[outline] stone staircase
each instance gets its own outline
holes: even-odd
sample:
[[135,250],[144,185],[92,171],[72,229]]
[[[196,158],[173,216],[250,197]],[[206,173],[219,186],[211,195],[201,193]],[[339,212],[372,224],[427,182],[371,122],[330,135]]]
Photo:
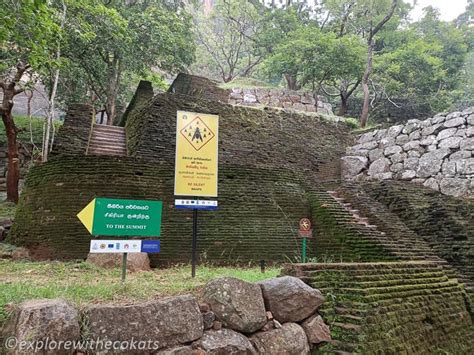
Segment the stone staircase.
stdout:
[[[420,239],[415,233],[404,225],[402,221],[395,215],[386,211],[385,207],[375,201],[364,199],[359,195],[350,194],[342,189],[335,191],[326,191],[338,204],[350,214],[355,224],[365,229],[365,234],[373,238],[374,242],[388,251],[401,260],[427,260],[444,263],[443,259],[439,258],[425,241]],[[376,213],[371,213],[370,208],[376,210]],[[353,208],[354,203],[358,208]]]
[[452,353],[471,353],[474,347],[472,321],[469,303],[462,285],[448,275],[443,267],[437,263],[422,261],[407,261],[403,262],[298,264],[286,264],[282,273],[298,277],[311,286],[320,290],[326,296],[326,302],[319,311],[331,329],[333,340],[324,348],[323,353],[347,354],[360,353],[374,354],[427,353],[436,353],[443,350]]
[[87,150],[87,155],[96,155],[119,156],[127,156],[126,137],[125,128],[116,126],[93,124],[92,131]]

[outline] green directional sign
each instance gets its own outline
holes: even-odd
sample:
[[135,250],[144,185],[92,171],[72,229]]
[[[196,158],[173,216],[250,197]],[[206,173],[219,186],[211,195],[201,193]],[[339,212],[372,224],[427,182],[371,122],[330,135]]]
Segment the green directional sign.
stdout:
[[135,236],[152,237],[160,235],[162,212],[162,202],[160,201],[95,198],[83,210],[79,212],[77,216],[83,224],[92,235],[113,236]]

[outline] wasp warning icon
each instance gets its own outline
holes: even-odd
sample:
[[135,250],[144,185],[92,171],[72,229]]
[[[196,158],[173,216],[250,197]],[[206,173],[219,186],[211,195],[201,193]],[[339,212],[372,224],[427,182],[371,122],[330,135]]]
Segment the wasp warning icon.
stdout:
[[198,151],[216,136],[200,117],[197,117],[188,124],[182,128],[180,132],[196,151]]

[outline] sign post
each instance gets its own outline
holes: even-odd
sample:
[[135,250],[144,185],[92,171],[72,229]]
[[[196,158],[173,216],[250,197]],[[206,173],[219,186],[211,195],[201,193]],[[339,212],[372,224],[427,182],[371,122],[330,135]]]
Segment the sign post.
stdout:
[[[162,201],[135,200],[100,198],[94,198],[86,207],[76,215],[90,233],[95,236],[99,235],[110,236],[129,236],[156,237],[160,236],[161,227],[162,205]],[[128,253],[135,253],[139,252],[156,253],[160,251],[160,240],[133,240],[91,240],[90,247],[90,253],[123,253],[122,260],[122,282],[125,282],[127,258]]]
[[[175,196],[217,197],[218,183],[218,130],[219,116],[215,115],[178,111],[177,114],[176,137],[175,174],[175,183],[174,192]],[[217,208],[217,201],[212,205],[206,204],[205,200],[177,200],[174,202],[183,201],[194,201],[203,203],[180,204],[176,203],[176,208],[193,208],[192,255],[192,277],[194,278],[196,273],[197,251],[197,242],[198,234],[197,227],[198,209],[213,209]],[[202,208],[207,206],[214,208]]]
[[311,221],[307,218],[301,218],[299,222],[299,236],[302,237],[302,255],[301,259],[302,263],[306,263],[307,251],[307,238],[311,238],[312,236]]

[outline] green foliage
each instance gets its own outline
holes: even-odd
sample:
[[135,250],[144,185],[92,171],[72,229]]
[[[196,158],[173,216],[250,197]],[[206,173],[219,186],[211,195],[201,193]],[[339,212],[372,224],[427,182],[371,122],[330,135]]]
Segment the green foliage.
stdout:
[[360,38],[350,35],[339,38],[333,32],[322,32],[317,26],[303,26],[289,33],[286,41],[280,43],[266,61],[265,66],[270,74],[281,76],[286,73],[294,73],[300,86],[308,85],[314,90],[319,90],[323,84],[331,84],[338,87],[338,81],[346,79],[356,78],[362,74],[364,59],[364,47]]
[[4,1],[0,7],[0,80],[14,75],[14,69],[20,62],[28,65],[34,70],[41,70],[46,64],[50,64],[51,59],[50,55],[55,49],[50,45],[57,40],[61,33],[58,25],[56,21],[56,11],[48,6],[46,1],[40,0],[26,0],[22,1],[12,0]]
[[257,64],[262,60],[254,45],[253,38],[258,31],[260,18],[256,8],[246,0],[218,0],[211,14],[207,14],[198,8],[190,9],[193,13],[194,27],[198,45],[197,50],[197,60],[194,66],[193,70],[221,80],[227,82],[239,76],[247,76]]
[[[15,116],[15,123],[18,130],[18,139],[21,143],[26,144],[30,142],[32,136],[34,143],[40,145],[42,141],[43,131],[43,127],[45,119],[41,117],[32,117],[31,119],[26,116]],[[0,125],[0,144],[6,144],[6,137],[3,125]],[[62,125],[62,121],[56,120],[54,123],[56,131]]]
[[62,102],[83,101],[90,101],[91,93],[95,96],[93,103],[100,107],[107,103],[111,106],[113,97],[124,105],[130,95],[130,91],[135,89],[137,81],[129,82],[133,78],[152,78],[160,87],[164,86],[162,80],[158,80],[157,69],[172,73],[185,69],[194,59],[194,47],[189,17],[183,9],[177,10],[160,1],[134,2],[111,1],[106,5],[98,0],[86,0],[79,2],[72,2],[68,14],[64,54],[67,59],[67,67],[63,73],[60,90]]

